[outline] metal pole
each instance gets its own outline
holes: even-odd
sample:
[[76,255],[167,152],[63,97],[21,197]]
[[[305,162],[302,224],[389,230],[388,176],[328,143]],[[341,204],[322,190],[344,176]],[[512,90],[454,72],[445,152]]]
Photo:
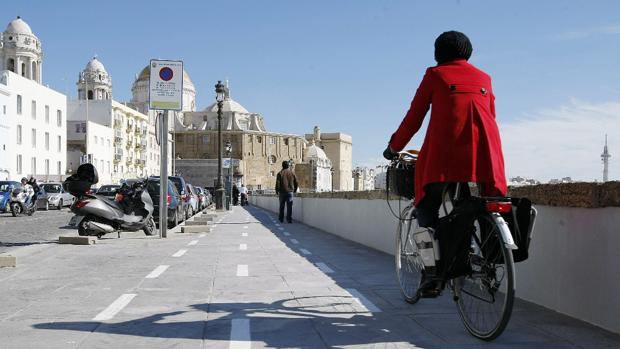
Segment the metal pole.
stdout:
[[218,156],[218,172],[217,176],[216,197],[216,209],[221,211],[224,207],[223,202],[224,189],[222,185],[222,156],[221,149],[222,145],[221,136],[221,127],[222,111],[223,101],[218,101],[218,109],[217,113],[218,117],[218,144],[217,148]]
[[167,238],[167,212],[168,180],[168,170],[167,163],[168,153],[167,149],[168,143],[168,110],[161,114],[160,123],[160,177],[160,190],[159,213],[159,226],[160,238]]

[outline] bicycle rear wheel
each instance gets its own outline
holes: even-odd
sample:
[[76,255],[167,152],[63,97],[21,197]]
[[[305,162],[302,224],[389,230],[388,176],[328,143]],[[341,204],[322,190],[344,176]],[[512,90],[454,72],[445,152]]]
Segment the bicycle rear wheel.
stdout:
[[459,314],[466,328],[473,336],[485,340],[493,340],[501,334],[507,325],[510,318],[514,301],[515,286],[514,265],[512,251],[505,246],[499,227],[491,214],[483,214],[476,218],[469,259],[472,270],[472,274],[457,278],[452,281]]
[[395,265],[396,273],[401,293],[408,303],[416,303],[420,298],[418,291],[424,270],[424,266],[417,247],[413,239],[413,233],[417,227],[417,220],[412,216],[415,210],[413,205],[409,205],[403,211],[398,224],[395,253]]

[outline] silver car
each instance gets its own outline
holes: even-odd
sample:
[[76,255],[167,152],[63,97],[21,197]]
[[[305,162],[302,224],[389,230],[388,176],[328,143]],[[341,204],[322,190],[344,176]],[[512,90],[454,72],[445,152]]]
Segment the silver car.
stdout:
[[40,185],[41,189],[47,194],[48,205],[55,208],[59,210],[66,206],[71,206],[76,198],[69,193],[63,190],[61,183],[45,183]]

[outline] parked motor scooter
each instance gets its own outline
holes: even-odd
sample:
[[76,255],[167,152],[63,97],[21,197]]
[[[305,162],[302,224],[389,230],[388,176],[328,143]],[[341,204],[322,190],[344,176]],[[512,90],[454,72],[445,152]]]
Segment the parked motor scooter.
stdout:
[[13,217],[19,217],[22,213],[31,216],[37,210],[36,199],[36,195],[32,197],[30,204],[26,203],[28,196],[27,192],[20,188],[14,188],[11,192],[11,196],[9,200],[9,206]]
[[153,202],[148,192],[145,188],[146,180],[135,182],[131,186],[125,185],[118,190],[117,199],[113,200],[97,194],[88,194],[90,187],[98,182],[98,174],[93,164],[82,164],[78,169],[76,174],[71,176],[63,184],[63,188],[77,198],[70,208],[75,215],[69,224],[78,227],[78,235],[83,236],[94,236],[101,237],[106,234],[116,232],[120,235],[120,231],[136,231],[141,230],[147,235],[153,235],[156,227],[153,217]]

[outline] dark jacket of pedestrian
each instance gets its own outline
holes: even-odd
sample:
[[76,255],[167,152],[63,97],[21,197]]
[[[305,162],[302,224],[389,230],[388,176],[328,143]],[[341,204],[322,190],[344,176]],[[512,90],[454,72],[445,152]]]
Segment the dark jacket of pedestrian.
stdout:
[[294,173],[291,169],[287,167],[288,168],[284,168],[277,174],[276,185],[275,189],[277,194],[286,193],[295,193],[298,188],[298,183],[296,177]]

